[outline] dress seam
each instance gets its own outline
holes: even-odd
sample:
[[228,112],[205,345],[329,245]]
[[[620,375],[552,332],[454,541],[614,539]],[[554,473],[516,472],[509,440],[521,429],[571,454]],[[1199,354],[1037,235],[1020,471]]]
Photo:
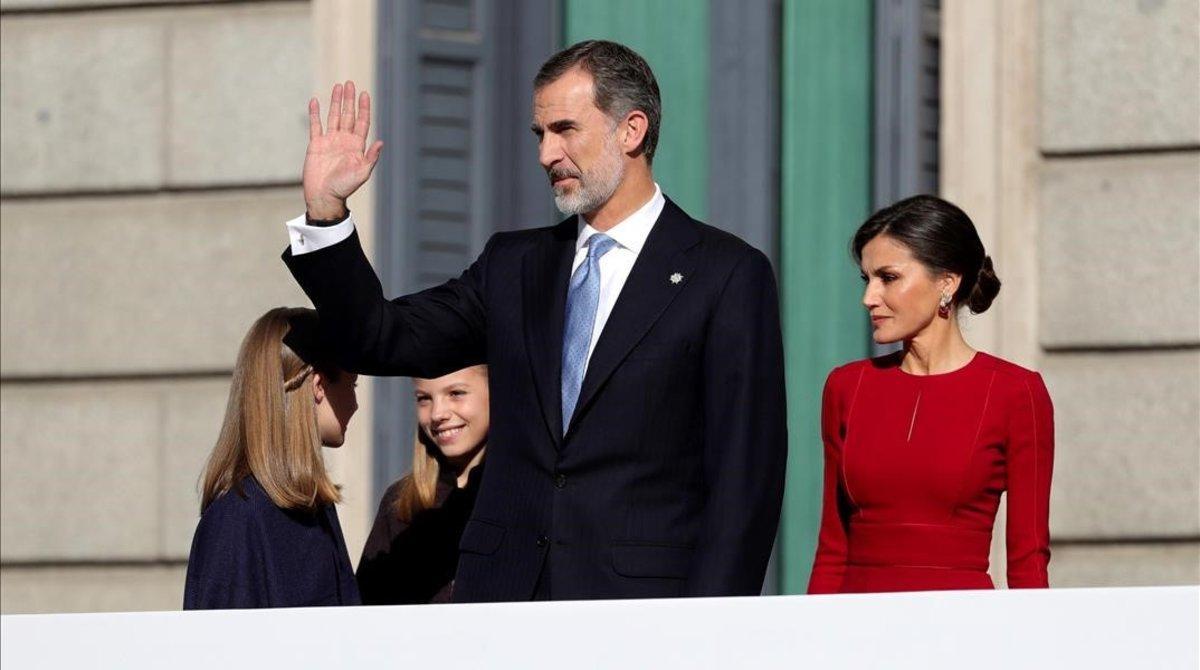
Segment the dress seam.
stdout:
[[[1030,408],[1030,418],[1033,429],[1032,452],[1033,469],[1032,494],[1033,502],[1032,506],[1033,514],[1031,529],[1037,549],[1035,555],[1040,548],[1041,540],[1041,534],[1037,522],[1040,517],[1038,513],[1039,484],[1038,475],[1038,450],[1039,434],[1037,420],[1037,411],[1029,381],[1025,380],[1024,384]],[[1040,567],[1036,567],[1040,576],[1047,572]]]
[[842,441],[842,459],[841,478],[849,501],[855,508],[859,507],[855,500],[850,488],[847,467],[849,452],[847,448],[849,443],[850,429],[850,420],[865,373],[866,367],[860,367],[854,390],[851,397],[851,401],[847,409],[845,422],[846,424],[846,433]]
[[977,450],[982,428],[986,420],[988,410],[990,406],[990,398],[997,372],[993,370],[990,377],[983,405],[975,433],[972,438],[964,465],[960,475],[960,489],[954,500],[954,504],[947,519],[953,520],[957,515],[966,495],[965,492],[970,482],[968,474]]

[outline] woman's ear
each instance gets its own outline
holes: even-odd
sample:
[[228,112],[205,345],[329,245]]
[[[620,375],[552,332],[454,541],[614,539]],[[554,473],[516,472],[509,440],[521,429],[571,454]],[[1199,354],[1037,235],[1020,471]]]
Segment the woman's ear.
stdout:
[[325,378],[318,372],[314,371],[312,375],[312,384],[314,399],[317,404],[324,402],[326,395]]
[[962,280],[961,275],[953,273],[945,273],[940,283],[941,292],[947,295],[952,296],[956,295]]

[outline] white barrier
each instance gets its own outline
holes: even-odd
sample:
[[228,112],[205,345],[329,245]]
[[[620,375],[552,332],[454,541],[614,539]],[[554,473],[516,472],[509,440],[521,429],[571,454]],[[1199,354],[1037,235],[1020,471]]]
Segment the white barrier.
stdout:
[[438,668],[442,667],[569,668],[984,668],[1176,668],[1196,670],[1200,665],[1200,587],[1178,587],[743,598],[181,612],[0,616],[0,664],[6,670],[26,668],[205,668]]

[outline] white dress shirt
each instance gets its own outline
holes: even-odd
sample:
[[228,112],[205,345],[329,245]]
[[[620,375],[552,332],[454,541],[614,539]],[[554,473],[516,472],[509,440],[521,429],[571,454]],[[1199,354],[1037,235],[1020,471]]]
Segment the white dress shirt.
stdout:
[[[605,254],[599,261],[601,280],[599,299],[587,356],[589,360],[596,343],[640,252],[665,205],[665,199],[656,183],[655,191],[650,200],[628,217],[604,232],[618,244]],[[324,227],[307,225],[306,216],[302,215],[286,223],[292,254],[296,256],[316,251],[334,245],[349,237],[355,231],[352,216],[335,225]],[[586,241],[597,232],[580,214],[577,218],[578,231],[572,273],[585,261],[587,254]]]
[[[604,232],[618,244],[600,258],[600,291],[593,329],[587,355],[589,361],[595,346],[634,264],[665,204],[665,199],[656,183],[655,192],[649,201],[628,217]],[[572,275],[587,258],[587,240],[598,232],[580,215],[577,219],[579,230],[576,242],[576,251],[572,266]]]

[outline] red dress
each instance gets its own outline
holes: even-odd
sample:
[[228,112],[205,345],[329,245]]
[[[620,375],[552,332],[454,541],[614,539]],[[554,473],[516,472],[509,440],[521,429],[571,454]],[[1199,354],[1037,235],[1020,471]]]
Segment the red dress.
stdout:
[[1013,588],[1046,587],[1049,556],[1048,508],[1053,454],[1053,409],[1043,382],[1038,374],[979,351],[965,367],[946,374],[914,376],[899,369],[901,354],[854,362],[831,371],[823,394],[822,427],[825,457],[824,504],[817,552],[809,585],[809,593],[837,593],[994,588],[987,572],[992,529],[1001,494],[1007,490],[1007,529],[1008,585]]

